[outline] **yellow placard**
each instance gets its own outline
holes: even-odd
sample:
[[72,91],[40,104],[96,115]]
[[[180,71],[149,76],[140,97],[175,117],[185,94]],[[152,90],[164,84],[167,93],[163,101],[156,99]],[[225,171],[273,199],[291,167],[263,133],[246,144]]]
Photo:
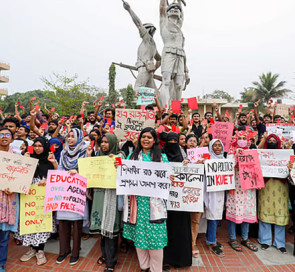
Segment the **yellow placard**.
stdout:
[[47,212],[49,213],[44,214],[45,192],[46,188],[45,186],[31,185],[28,195],[20,194],[20,235],[36,233],[43,232],[52,232],[52,212]]
[[100,156],[98,157],[92,157],[80,159],[78,160],[79,174],[87,178],[87,188],[95,188],[116,189],[116,169],[114,166],[115,157],[111,158],[107,156]]

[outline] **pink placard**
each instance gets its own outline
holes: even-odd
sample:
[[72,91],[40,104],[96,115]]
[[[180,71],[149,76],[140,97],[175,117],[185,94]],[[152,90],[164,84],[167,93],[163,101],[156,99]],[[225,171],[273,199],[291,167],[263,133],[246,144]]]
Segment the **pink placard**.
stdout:
[[201,148],[188,149],[187,151],[188,159],[192,162],[197,162],[199,160],[203,159],[203,155],[205,154],[209,154],[209,152],[208,147],[199,147]]
[[239,168],[239,172],[242,190],[253,189],[257,189],[264,188],[264,185],[265,186],[261,168],[258,155],[257,150],[244,150],[240,152],[239,152],[238,156]]
[[222,142],[224,146],[224,151],[228,153],[229,149],[232,138],[234,126],[234,124],[229,122],[216,122],[211,126],[212,130],[212,135],[213,139],[220,139]]
[[86,199],[87,179],[77,174],[75,175],[70,175],[67,171],[63,171],[49,170],[47,178],[45,200],[44,213],[52,211],[68,211],[72,212],[77,213],[83,216],[85,208],[86,203]]

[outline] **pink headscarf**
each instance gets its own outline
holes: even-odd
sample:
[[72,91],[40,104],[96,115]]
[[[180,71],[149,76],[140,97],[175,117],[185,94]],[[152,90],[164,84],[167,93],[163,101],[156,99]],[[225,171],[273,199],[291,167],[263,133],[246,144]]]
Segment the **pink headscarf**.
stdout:
[[246,131],[236,131],[231,143],[228,154],[230,155],[231,154],[235,155],[238,148],[240,148],[237,143],[239,137],[244,136],[247,138],[247,146],[243,148],[244,150],[249,149],[251,144],[250,140],[248,136],[248,132]]

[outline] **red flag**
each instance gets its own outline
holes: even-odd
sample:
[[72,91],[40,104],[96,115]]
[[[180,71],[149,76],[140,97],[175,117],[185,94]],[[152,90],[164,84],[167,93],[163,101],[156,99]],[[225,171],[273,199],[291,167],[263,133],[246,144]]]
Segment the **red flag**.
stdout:
[[194,110],[198,109],[198,105],[196,97],[191,97],[193,98],[188,98],[188,105],[189,109]]
[[174,113],[180,113],[181,111],[181,102],[179,101],[171,101],[171,105]]

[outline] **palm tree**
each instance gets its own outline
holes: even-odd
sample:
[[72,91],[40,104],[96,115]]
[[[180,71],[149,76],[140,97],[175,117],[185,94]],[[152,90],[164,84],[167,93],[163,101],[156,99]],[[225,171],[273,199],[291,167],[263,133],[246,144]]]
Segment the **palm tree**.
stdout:
[[277,83],[277,80],[279,76],[279,74],[273,74],[270,72],[266,74],[262,74],[259,78],[260,82],[255,81],[251,83],[255,86],[251,88],[253,88],[255,93],[256,99],[261,99],[262,102],[266,102],[266,103],[272,98],[278,98],[289,92],[291,92],[292,91],[283,87],[286,83],[286,81],[281,81]]

